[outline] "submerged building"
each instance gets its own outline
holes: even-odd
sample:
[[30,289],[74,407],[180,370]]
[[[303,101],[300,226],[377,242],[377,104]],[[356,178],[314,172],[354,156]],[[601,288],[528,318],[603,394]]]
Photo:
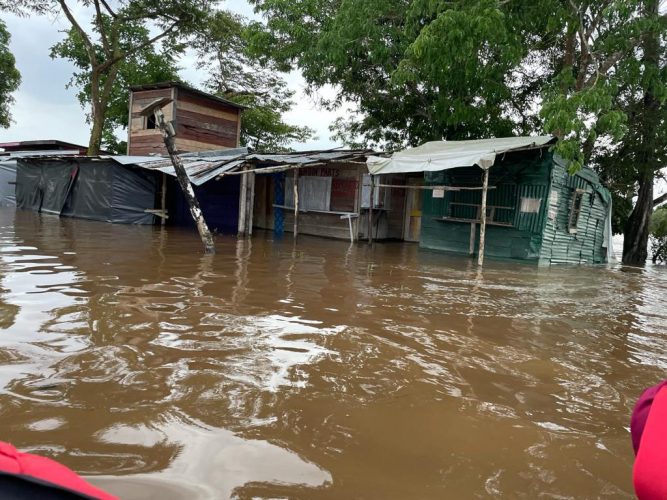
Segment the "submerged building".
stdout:
[[[423,173],[426,187],[424,191],[420,241],[422,248],[473,255],[480,251],[481,229],[485,225],[484,254],[490,257],[529,261],[542,265],[561,263],[605,263],[611,254],[611,194],[601,184],[594,171],[585,167],[571,175],[566,162],[550,150],[556,138],[543,136],[493,139],[473,141],[437,141],[400,152],[389,158],[370,158],[369,169],[382,178],[388,173]],[[483,179],[486,171],[487,177],[485,220],[482,220]]]

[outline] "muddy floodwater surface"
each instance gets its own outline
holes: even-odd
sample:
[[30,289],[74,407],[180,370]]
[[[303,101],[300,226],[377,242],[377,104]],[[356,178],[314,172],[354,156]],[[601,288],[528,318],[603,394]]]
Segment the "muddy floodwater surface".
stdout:
[[656,266],[641,270],[620,267],[556,267],[541,269],[524,264],[487,261],[481,275],[469,259],[423,251],[411,243],[357,244],[302,236],[295,246],[289,234],[279,241],[269,232],[244,240],[218,235],[216,256],[203,256],[196,233],[186,230],[103,224],[6,210],[0,211],[0,437],[22,449],[56,458],[109,491],[127,499],[290,498],[338,499],[535,498],[628,498],[632,497],[629,417],[635,399],[644,387],[667,377],[667,271]]

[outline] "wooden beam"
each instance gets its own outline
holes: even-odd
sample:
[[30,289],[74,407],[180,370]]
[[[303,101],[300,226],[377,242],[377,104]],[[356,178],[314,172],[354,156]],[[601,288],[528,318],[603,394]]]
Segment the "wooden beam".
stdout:
[[161,220],[161,225],[164,226],[166,221],[166,200],[167,182],[167,175],[164,173],[162,173],[161,194],[161,208],[162,212],[165,216]]
[[487,194],[488,188],[489,172],[488,168],[483,171],[484,173],[482,191],[482,197],[480,218],[481,222],[480,227],[480,237],[478,257],[478,264],[480,267],[483,265],[485,245],[486,216]]
[[250,174],[252,175],[245,176],[248,180],[248,192],[246,196],[247,213],[246,220],[246,226],[247,228],[246,232],[248,236],[252,236],[253,223],[254,205],[255,185],[256,177],[254,173]]
[[299,206],[298,183],[298,170],[295,170],[293,177],[294,202],[294,218],[293,233],[293,237],[296,241],[298,234],[298,218]]
[[370,193],[369,198],[368,221],[368,241],[369,245],[372,244],[373,216],[374,192],[374,179],[372,174],[370,174]]
[[[239,205],[239,210],[237,229],[237,233],[240,238],[246,235],[247,192],[248,176],[244,174],[241,178],[240,186]],[[242,170],[247,171],[247,166],[244,166]]]
[[470,255],[474,255],[475,242],[476,236],[476,223],[472,221],[471,225],[470,238],[469,249],[469,253]]

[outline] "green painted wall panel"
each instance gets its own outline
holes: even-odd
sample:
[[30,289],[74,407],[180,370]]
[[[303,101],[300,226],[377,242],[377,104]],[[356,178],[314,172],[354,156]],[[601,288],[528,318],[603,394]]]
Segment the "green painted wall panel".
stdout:
[[[487,205],[494,208],[493,221],[512,225],[508,227],[487,225],[485,254],[490,257],[527,260],[542,264],[561,263],[597,263],[606,261],[606,252],[603,243],[607,205],[597,186],[580,176],[569,175],[562,160],[556,159],[547,151],[531,151],[511,154],[499,159],[490,172],[489,185],[495,187],[488,192]],[[446,191],[444,198],[432,198],[432,191],[424,191],[420,247],[467,254],[469,250],[471,223],[438,220],[443,217],[473,219],[477,218],[477,208],[469,205],[481,205],[481,191]],[[472,167],[425,174],[426,184],[435,185],[480,187],[482,183],[482,169]],[[576,189],[585,189],[576,235],[568,232],[569,213],[573,195]],[[538,213],[524,213],[520,211],[522,198],[540,199],[540,204]],[[475,254],[479,244],[479,223],[475,232]],[[587,172],[588,178],[595,175]],[[491,215],[491,208],[486,214]]]
[[[562,161],[554,161],[554,166],[552,172],[551,192],[557,192],[558,200],[557,210],[553,218],[548,217],[544,231],[544,241],[540,254],[540,263],[568,263],[572,264],[587,263],[601,263],[606,261],[606,252],[603,247],[604,243],[604,228],[607,210],[607,205],[600,195],[594,188],[592,184],[582,177],[570,175],[567,171]],[[584,190],[580,214],[577,225],[577,230],[576,234],[570,234],[568,226],[572,200],[576,189]]]

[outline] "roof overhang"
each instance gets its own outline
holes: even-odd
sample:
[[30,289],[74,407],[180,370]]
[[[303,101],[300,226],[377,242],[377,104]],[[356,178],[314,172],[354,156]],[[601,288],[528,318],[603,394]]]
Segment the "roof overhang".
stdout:
[[388,158],[373,156],[368,157],[367,164],[369,172],[374,175],[397,173],[414,173],[445,170],[461,167],[467,167],[476,165],[483,169],[487,169],[493,166],[497,155],[521,150],[540,149],[546,147],[555,142],[556,138],[550,135],[544,136],[516,137],[458,141],[436,141],[428,142],[420,146],[397,152]]

